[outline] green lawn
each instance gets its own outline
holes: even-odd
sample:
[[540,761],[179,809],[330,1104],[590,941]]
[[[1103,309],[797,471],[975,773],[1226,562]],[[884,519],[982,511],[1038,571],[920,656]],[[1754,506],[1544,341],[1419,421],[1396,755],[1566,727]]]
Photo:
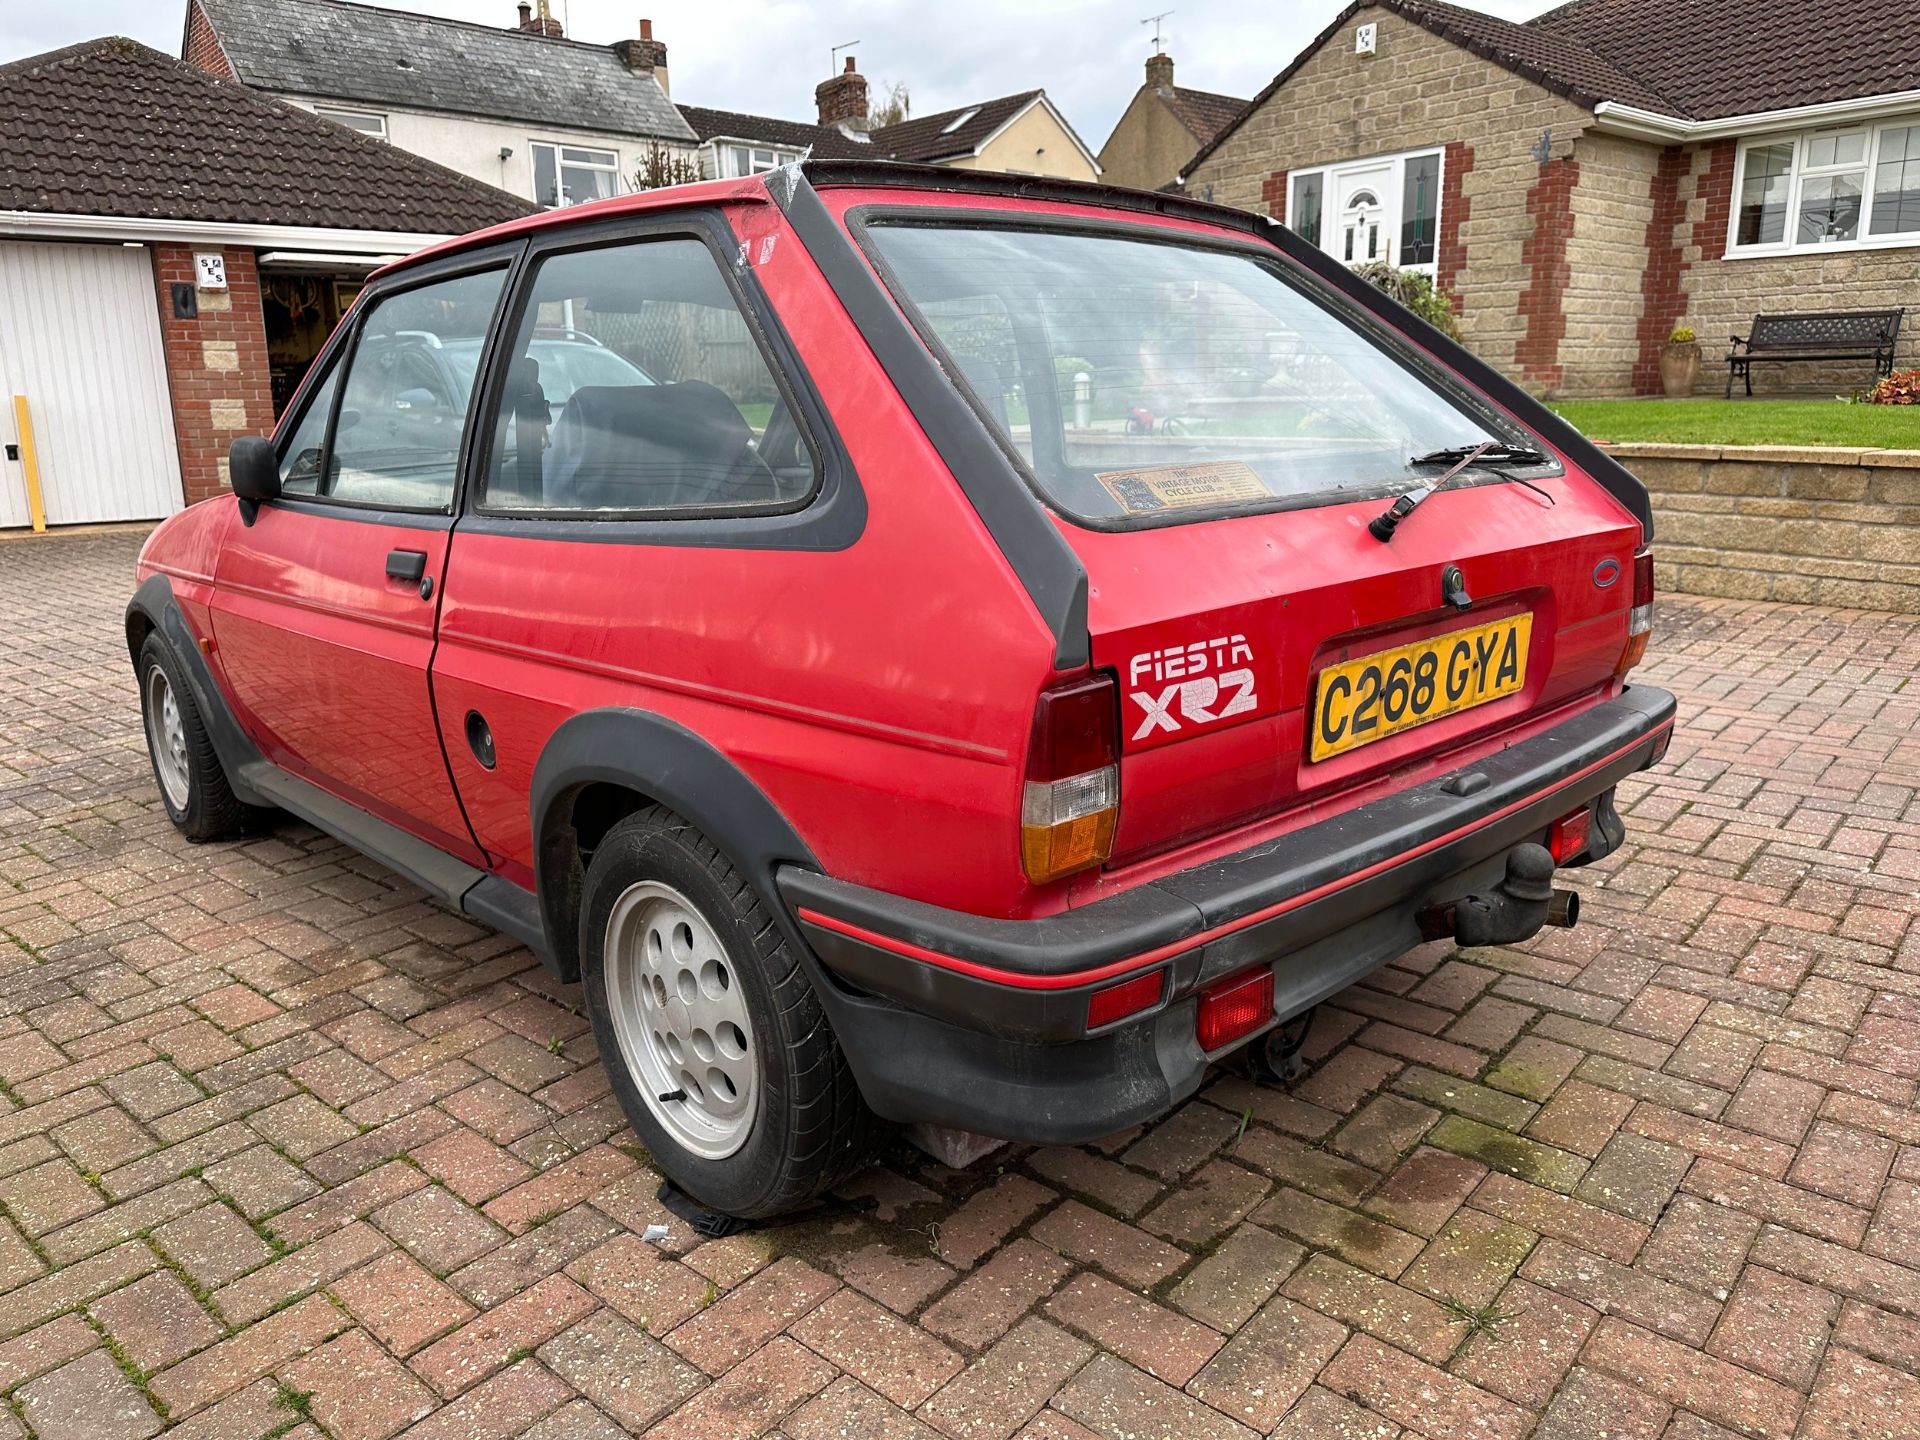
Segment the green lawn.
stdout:
[[1594,440],[1748,445],[1845,446],[1920,449],[1920,407],[1847,404],[1835,399],[1693,399],[1570,401],[1554,404],[1553,409]]

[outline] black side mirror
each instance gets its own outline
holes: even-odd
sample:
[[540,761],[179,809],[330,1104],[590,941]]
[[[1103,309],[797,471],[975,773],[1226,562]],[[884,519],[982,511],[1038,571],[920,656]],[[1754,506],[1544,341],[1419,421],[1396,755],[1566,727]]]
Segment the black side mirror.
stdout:
[[249,526],[253,523],[260,503],[276,498],[281,492],[281,480],[277,458],[272,442],[263,436],[241,436],[232,441],[229,454],[229,473],[231,488],[240,501],[239,509],[243,523]]

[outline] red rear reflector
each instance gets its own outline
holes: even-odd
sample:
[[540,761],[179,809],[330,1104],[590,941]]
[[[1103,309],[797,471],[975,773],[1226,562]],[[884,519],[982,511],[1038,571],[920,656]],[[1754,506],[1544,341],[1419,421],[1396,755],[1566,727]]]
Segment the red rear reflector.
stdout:
[[1555,821],[1549,833],[1549,850],[1556,865],[1563,865],[1586,849],[1589,842],[1592,818],[1591,808],[1584,807]]
[[1274,978],[1271,969],[1263,969],[1244,978],[1203,992],[1199,1001],[1196,1024],[1197,1041],[1204,1052],[1217,1050],[1263,1026],[1272,1019],[1274,1004]]
[[1093,1030],[1150,1009],[1159,1003],[1165,971],[1157,969],[1096,991],[1089,996],[1087,1028]]

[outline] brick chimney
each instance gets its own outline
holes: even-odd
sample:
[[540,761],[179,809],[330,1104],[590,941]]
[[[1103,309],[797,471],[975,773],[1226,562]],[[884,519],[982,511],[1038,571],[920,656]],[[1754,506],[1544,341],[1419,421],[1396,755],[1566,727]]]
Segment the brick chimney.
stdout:
[[667,63],[667,46],[653,37],[651,21],[643,18],[639,21],[640,39],[615,42],[613,48],[619,59],[636,75],[651,75],[664,94],[670,93]]
[[1158,53],[1149,57],[1145,65],[1146,85],[1159,91],[1170,91],[1174,86],[1174,63],[1171,56],[1164,53]]
[[537,14],[535,13],[536,5],[526,0],[519,0],[517,31],[556,39],[565,38],[562,23],[551,16],[549,8],[549,0],[537,0]]
[[817,122],[823,126],[837,126],[864,132],[868,127],[868,88],[866,79],[857,72],[855,58],[850,55],[846,58],[844,71],[816,86]]

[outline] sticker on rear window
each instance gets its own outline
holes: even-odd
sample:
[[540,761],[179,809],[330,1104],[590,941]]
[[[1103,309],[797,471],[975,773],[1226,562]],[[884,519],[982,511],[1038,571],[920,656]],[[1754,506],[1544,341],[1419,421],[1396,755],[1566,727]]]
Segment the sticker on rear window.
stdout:
[[1097,473],[1096,477],[1128,513],[1138,513],[1269,500],[1273,494],[1247,463],[1230,460],[1189,464],[1167,465]]

